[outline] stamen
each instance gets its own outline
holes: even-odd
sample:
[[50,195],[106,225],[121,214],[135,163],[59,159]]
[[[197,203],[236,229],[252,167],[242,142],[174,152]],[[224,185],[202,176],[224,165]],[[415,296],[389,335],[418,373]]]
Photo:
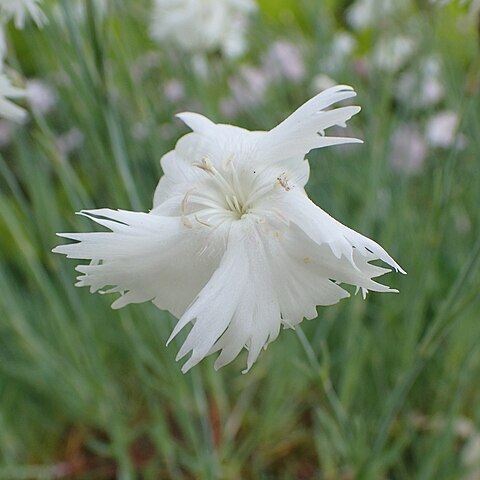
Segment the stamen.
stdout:
[[192,165],[194,166],[210,173],[213,173],[213,164],[208,157],[203,157],[205,158],[202,158],[201,162],[193,162]]
[[277,177],[277,181],[287,192],[291,189],[288,183],[286,175],[286,172],[284,172],[279,176]]
[[243,208],[244,207],[241,207],[236,196],[233,196],[232,200],[235,207],[235,210],[239,213],[244,213]]
[[225,179],[223,175],[219,172],[213,164],[208,157],[204,157],[201,162],[194,162],[192,165],[205,171],[211,174],[211,177],[219,186],[228,191],[233,195],[236,193],[229,182]]
[[187,217],[186,214],[186,210],[188,199],[192,192],[195,188],[190,188],[186,193],[181,203],[181,220],[184,226],[188,228],[193,228],[193,226],[190,221]]
[[212,225],[199,219],[198,215],[195,214],[194,217],[196,221],[202,225],[209,227],[212,227]]
[[229,166],[231,166],[233,184],[242,205],[245,205],[247,202],[247,198],[249,196],[244,194],[244,190],[238,176],[238,172],[231,162],[230,161]]
[[195,186],[187,191],[181,203],[181,208],[182,216],[185,216],[186,209],[187,205],[188,199],[191,194],[195,189]]
[[193,226],[189,219],[185,216],[182,216],[181,218],[182,222],[185,227],[190,229],[194,227]]
[[235,208],[230,198],[231,197],[226,196],[225,198],[228,206],[230,210],[234,211],[235,209]]
[[218,183],[221,188],[222,186],[224,190],[228,191],[231,195],[235,195],[235,191],[232,186],[220,173],[220,172],[213,167],[213,174],[212,178]]
[[206,195],[197,192],[193,195],[189,196],[189,200],[193,202],[198,203],[204,206],[216,209],[222,208],[221,204],[215,199],[212,198]]
[[240,215],[244,214],[245,213],[243,208],[239,203],[237,198],[235,195],[231,197],[227,196],[225,197],[227,204],[231,211]]
[[223,221],[240,219],[247,215],[253,215],[253,219],[258,223],[265,223],[272,214],[282,222],[289,223],[281,213],[269,210],[255,209],[255,203],[264,196],[272,192],[280,184],[287,192],[291,188],[288,184],[285,171],[278,176],[273,184],[266,179],[272,178],[271,172],[266,172],[265,179],[258,175],[252,178],[241,176],[234,163],[235,155],[230,155],[218,170],[211,160],[205,156],[201,161],[192,163],[192,165],[208,173],[208,178],[198,183],[194,193],[188,191],[182,202],[182,215],[186,216],[189,204],[191,214],[196,213],[195,219],[198,223],[212,228],[220,219]]

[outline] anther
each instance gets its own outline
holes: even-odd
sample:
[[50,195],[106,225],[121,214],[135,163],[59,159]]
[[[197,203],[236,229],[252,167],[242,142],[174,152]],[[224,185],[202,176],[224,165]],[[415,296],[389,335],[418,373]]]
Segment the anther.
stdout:
[[193,162],[192,165],[194,166],[210,173],[214,173],[213,163],[207,158],[209,157],[205,157],[203,158],[202,158],[201,162]]
[[278,183],[286,190],[284,191],[288,191],[291,189],[288,183],[285,172],[283,172],[277,179]]

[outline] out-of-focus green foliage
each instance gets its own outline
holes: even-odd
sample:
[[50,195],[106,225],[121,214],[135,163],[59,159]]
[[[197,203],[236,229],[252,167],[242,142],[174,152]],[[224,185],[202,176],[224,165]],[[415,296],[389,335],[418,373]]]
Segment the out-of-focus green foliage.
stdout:
[[[74,262],[49,253],[59,240],[54,232],[91,229],[89,221],[72,213],[84,208],[103,207],[148,210],[160,170],[159,159],[187,129],[172,117],[178,111],[193,110],[252,129],[269,129],[315,92],[312,81],[326,63],[335,32],[349,28],[344,19],[348,2],[260,1],[262,11],[249,34],[250,50],[243,59],[229,63],[214,55],[208,59],[209,78],[201,77],[187,58],[148,37],[148,2],[112,2],[104,18],[93,10],[81,21],[75,18],[69,1],[48,3],[49,24],[40,31],[31,25],[23,32],[8,29],[9,63],[27,77],[43,79],[56,89],[57,105],[47,114],[32,113],[29,123],[16,129],[0,155],[0,479],[47,478],[354,479],[465,479],[480,466],[480,454],[473,449],[480,434],[480,348],[479,298],[480,204],[478,61],[478,38],[474,22],[459,29],[465,9],[454,5],[441,9],[426,2],[414,2],[401,25],[393,17],[385,22],[395,30],[368,29],[355,34],[359,42],[350,62],[338,69],[335,80],[355,86],[363,111],[350,125],[366,144],[311,152],[310,196],[323,208],[343,222],[382,243],[409,273],[406,277],[392,275],[385,281],[401,291],[398,295],[370,294],[365,301],[357,295],[333,307],[318,308],[319,319],[303,323],[297,332],[284,330],[247,375],[240,374],[245,357],[215,373],[211,357],[184,376],[174,358],[181,341],[164,347],[175,319],[149,304],[129,306],[117,312],[109,308],[112,299],[74,288]],[[420,69],[423,55],[434,54],[441,58],[444,97],[436,106],[421,110],[397,100],[397,81],[402,71],[388,75],[364,66],[377,37],[404,32],[408,23],[415,22],[419,48],[408,63]],[[274,39],[287,39],[301,46],[306,73],[299,81],[277,80],[249,107],[229,114],[224,102],[231,97],[232,81],[245,65],[261,65]],[[393,137],[399,125],[414,123],[422,134],[430,117],[442,110],[455,111],[460,118],[456,142],[447,148],[430,147],[422,169],[411,175],[392,166]],[[166,85],[178,81],[185,93],[177,100],[168,99]],[[70,150],[64,146],[69,137],[78,141]],[[56,3],[60,3],[59,17],[53,14]]]

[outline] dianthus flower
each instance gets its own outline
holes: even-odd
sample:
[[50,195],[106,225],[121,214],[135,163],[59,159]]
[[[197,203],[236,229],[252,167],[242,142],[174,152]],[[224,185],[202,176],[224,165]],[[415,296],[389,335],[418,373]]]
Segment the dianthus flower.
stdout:
[[24,28],[26,17],[30,16],[38,26],[42,26],[46,21],[46,17],[41,9],[39,5],[42,0],[0,0],[0,19],[7,21],[13,18],[15,25],[15,27],[20,29]]
[[148,213],[100,209],[79,212],[112,231],[106,232],[59,234],[78,243],[57,246],[54,250],[71,258],[92,260],[90,264],[78,266],[78,286],[87,286],[94,292],[109,286],[108,292],[121,293],[111,307],[120,308],[131,303],[151,301],[158,307],[169,311],[179,319],[168,342],[189,324],[193,325],[177,356],[177,360],[191,354],[181,371],[186,372],[208,355],[220,351],[214,367],[219,368],[232,361],[245,346],[248,350],[247,371],[262,350],[279,335],[280,327],[294,327],[304,320],[317,317],[316,305],[333,305],[350,294],[340,286],[341,282],[354,285],[365,294],[369,290],[380,292],[395,291],[372,280],[390,270],[369,263],[378,259],[401,271],[400,267],[378,244],[340,223],[314,204],[303,190],[309,177],[309,163],[304,157],[311,149],[361,141],[353,138],[325,136],[324,130],[335,125],[342,126],[361,108],[354,106],[325,110],[336,103],[356,95],[351,87],[337,86],[318,94],[271,131],[250,131],[231,125],[217,124],[197,113],[183,113],[178,116],[194,131],[183,136],[172,150],[160,159],[164,174],[156,188],[152,210]]
[[9,99],[13,99],[25,97],[25,90],[12,85],[10,81],[4,74],[0,73],[0,116],[16,122],[21,122],[25,119],[27,114],[26,110],[18,106]]
[[155,0],[151,26],[151,33],[153,38],[161,42],[166,42],[187,52],[194,54],[210,53],[219,50],[228,57],[235,57],[241,55],[245,49],[245,36],[249,15],[255,11],[257,7],[254,0]]

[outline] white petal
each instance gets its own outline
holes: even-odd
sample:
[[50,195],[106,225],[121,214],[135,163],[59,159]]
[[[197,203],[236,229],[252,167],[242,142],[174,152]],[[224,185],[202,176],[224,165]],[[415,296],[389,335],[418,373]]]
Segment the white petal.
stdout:
[[281,192],[277,201],[277,208],[291,221],[304,231],[306,235],[319,245],[327,244],[337,258],[346,257],[354,266],[353,247],[363,256],[372,261],[371,254],[393,267],[396,271],[405,272],[385,250],[377,243],[340,223],[317,206],[310,200],[302,189],[293,189],[287,192]]
[[258,148],[274,162],[283,162],[291,159],[302,160],[307,153],[313,149],[337,144],[356,143],[363,143],[358,139],[345,137],[332,137],[324,136],[324,130],[335,125],[344,126],[351,117],[360,111],[360,107],[354,106],[348,106],[326,111],[325,109],[338,102],[355,96],[356,94],[350,86],[336,86],[322,92],[307,102],[265,136],[259,143]]
[[[367,263],[378,258],[370,253],[363,255],[356,248],[352,248],[352,261],[344,256],[337,258],[327,244],[318,245],[303,232],[299,227],[292,223],[290,227],[277,235],[270,235],[270,243],[278,243],[277,250],[282,250],[286,253],[281,258],[289,258],[289,271],[294,273],[298,277],[297,284],[307,283],[306,290],[310,289],[314,293],[313,298],[315,305],[326,305],[336,303],[333,289],[331,297],[326,296],[327,292],[321,291],[315,294],[313,286],[323,289],[322,285],[327,279],[338,282],[351,284],[366,291],[370,290],[380,292],[397,292],[392,289],[373,280],[373,278],[380,276],[391,270]],[[283,294],[279,293],[281,301],[287,300],[288,292]],[[289,283],[291,278],[285,275],[282,281]],[[347,295],[346,291],[343,296],[338,292],[339,296],[337,301]],[[286,288],[289,291],[295,291],[295,286]],[[302,316],[309,318],[305,311]],[[285,309],[282,303],[282,314]],[[303,301],[304,306],[309,302]],[[295,295],[294,300],[299,297]]]
[[284,324],[291,327],[295,326],[305,318],[312,319],[317,317],[316,305],[332,305],[344,298],[349,297],[349,293],[331,280],[336,278],[328,275],[329,272],[319,266],[312,263],[314,254],[317,246],[296,227],[292,223],[289,228],[284,228],[279,231],[272,231],[269,235],[265,235],[267,239],[267,250],[274,280],[275,290],[279,300]]
[[206,156],[209,149],[204,137],[196,133],[189,133],[181,138],[177,143],[174,149],[163,156],[161,160],[161,166],[164,173],[159,182],[155,191],[153,203],[154,209],[173,195],[185,195],[186,191],[191,188],[194,182],[199,179],[202,172],[192,165],[196,162],[200,162],[202,158]]
[[180,119],[189,127],[195,132],[203,134],[210,134],[215,128],[215,123],[210,120],[206,117],[200,114],[191,112],[184,112],[176,115],[176,117]]
[[204,289],[179,321],[171,335],[169,342],[190,322],[194,324],[178,354],[177,360],[192,352],[190,358],[181,369],[187,371],[210,353],[222,349],[222,353],[216,363],[217,368],[231,361],[246,344],[249,349],[247,369],[253,364],[262,348],[278,335],[281,322],[279,306],[273,286],[270,270],[261,240],[252,221],[246,219],[232,224],[226,252],[220,266]]
[[18,106],[12,102],[5,98],[0,97],[0,116],[19,123],[23,122],[26,118],[27,114],[26,110]]
[[[262,131],[250,131],[237,126],[224,124],[216,124],[207,118],[199,114],[190,112],[185,112],[177,115],[184,122],[197,134],[201,137],[202,144],[199,147],[200,152],[195,152],[196,157],[202,157],[207,156],[216,166],[222,166],[226,161],[230,161],[234,157],[239,157],[243,160],[248,160],[257,150],[257,142],[266,136],[268,132]],[[178,148],[179,144],[177,144],[176,149]]]
[[112,230],[111,232],[96,232],[76,234],[60,234],[60,236],[78,241],[78,243],[58,246],[52,251],[64,254],[71,258],[92,260],[92,264],[78,266],[77,270],[83,274],[78,279],[77,286],[89,286],[92,292],[113,285],[109,292],[119,292],[123,294],[112,304],[112,308],[120,308],[130,303],[138,303],[151,300],[160,308],[168,310],[176,316],[180,316],[207,282],[217,267],[223,251],[220,246],[205,251],[205,246],[209,240],[204,229],[189,229],[184,226],[179,218],[172,218],[142,213],[102,209],[81,212],[98,223]]

